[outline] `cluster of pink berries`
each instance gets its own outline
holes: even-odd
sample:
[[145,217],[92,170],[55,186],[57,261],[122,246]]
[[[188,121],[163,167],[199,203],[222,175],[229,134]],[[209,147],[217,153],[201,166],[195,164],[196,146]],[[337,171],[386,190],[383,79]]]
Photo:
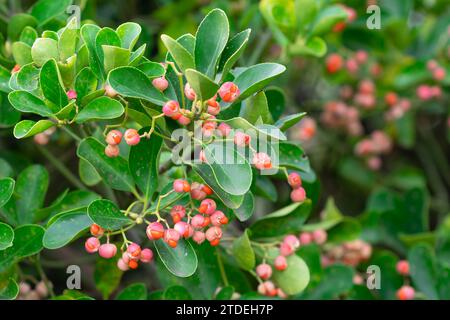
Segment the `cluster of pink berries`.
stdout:
[[315,120],[311,117],[304,117],[300,122],[298,126],[298,128],[294,134],[294,139],[297,139],[303,142],[305,142],[309,141],[314,138],[315,135],[317,130],[317,125]]
[[395,104],[389,105],[390,106],[389,110],[385,113],[385,119],[389,121],[393,121],[393,120],[401,118],[406,112],[410,110],[411,106],[411,102],[407,99],[406,98],[402,98],[397,100]]
[[387,134],[379,130],[375,130],[377,131],[373,131],[370,137],[364,139],[357,143],[355,147],[355,154],[362,157],[366,157],[368,167],[373,170],[378,170],[382,164],[381,155],[388,154],[392,149],[392,142],[390,138]]
[[358,92],[355,94],[354,99],[355,104],[365,109],[372,109],[376,106],[375,89],[375,84],[370,80],[366,79],[359,81],[358,88]]
[[[152,250],[148,248],[143,249],[137,244],[133,243],[127,244],[127,248],[126,251],[122,253],[122,257],[118,260],[117,265],[120,270],[125,271],[129,269],[137,269],[139,261],[143,263],[147,263],[151,262],[153,258],[153,254]],[[110,259],[116,256],[117,252],[117,248],[116,245],[108,242],[103,244],[100,243],[100,239],[104,234],[105,230],[96,224],[92,224],[90,228],[90,232],[92,236],[85,241],[85,248],[88,253],[94,253],[98,252],[101,257],[106,259]]]
[[[414,288],[408,285],[402,285],[404,286],[400,287],[396,294],[397,294],[397,298],[400,300],[410,300],[414,299],[415,295],[415,291]],[[400,260],[396,265],[396,269],[399,274],[407,278],[410,274],[410,269],[409,262],[406,260]]]
[[371,257],[372,253],[372,246],[362,240],[358,239],[357,240],[334,246],[326,251],[322,257],[322,265],[327,266],[337,262],[341,262],[347,265],[354,267],[358,265],[362,262],[367,261]]
[[288,175],[288,183],[293,189],[291,192],[290,197],[293,202],[301,202],[305,201],[306,197],[306,192],[304,188],[302,186],[302,180],[299,174],[295,172],[293,172]]
[[359,112],[356,108],[349,106],[345,103],[340,101],[331,101],[325,104],[324,109],[321,115],[321,121],[328,127],[335,129],[345,130],[349,135],[356,136],[361,134],[363,130],[362,123],[361,125]]
[[137,145],[140,141],[141,137],[136,129],[131,129],[126,130],[124,134],[118,130],[111,130],[107,135],[105,140],[107,144],[105,148],[105,154],[109,157],[113,158],[118,156],[120,152],[119,145],[123,138],[128,145],[132,146]]
[[47,298],[49,294],[49,291],[47,287],[47,284],[43,281],[38,282],[32,290],[32,288],[28,282],[22,281],[19,285],[19,294],[17,298],[17,300],[41,300]]
[[332,74],[337,72],[345,68],[349,74],[353,75],[357,74],[361,66],[366,64],[368,61],[368,55],[366,51],[362,50],[359,50],[345,60],[340,54],[334,53],[330,54],[327,58],[325,64],[326,62],[326,68],[328,73]]
[[423,101],[427,101],[433,99],[438,98],[442,96],[442,91],[440,87],[436,85],[435,86],[431,86],[424,84],[418,86],[416,90],[416,94],[419,99]]
[[191,238],[198,244],[202,244],[206,239],[213,246],[218,246],[223,235],[221,227],[229,222],[227,216],[221,211],[217,209],[216,202],[212,199],[205,199],[206,196],[212,194],[212,190],[207,186],[197,183],[190,185],[186,180],[178,179],[173,182],[173,189],[175,192],[182,193],[190,192],[193,199],[202,200],[199,207],[197,209],[198,213],[192,217],[186,215],[186,208],[181,205],[176,205],[171,208],[170,214],[174,224],[173,228],[169,228],[165,229],[163,225],[159,222],[153,222],[149,224],[146,231],[147,235],[150,240],[157,240],[162,238],[169,246],[175,248],[181,238]]

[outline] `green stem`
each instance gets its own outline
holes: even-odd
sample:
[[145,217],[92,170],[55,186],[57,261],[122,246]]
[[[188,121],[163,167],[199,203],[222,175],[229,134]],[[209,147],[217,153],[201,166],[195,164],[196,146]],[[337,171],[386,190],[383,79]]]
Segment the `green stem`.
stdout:
[[79,136],[66,126],[61,126],[60,128],[68,134],[75,140],[78,142],[80,142],[82,140],[80,136]]
[[35,265],[37,270],[40,275],[41,278],[44,282],[51,297],[55,297],[55,295],[52,286],[43,269],[40,260],[40,255],[39,253],[36,257]]
[[78,188],[83,190],[87,190],[87,189],[79,179],[58,159],[46,149],[41,146],[38,146],[38,150],[42,153],[44,157],[48,159],[49,161],[72,185]]
[[220,250],[217,250],[217,259],[221,275],[223,281],[225,286],[229,286],[228,278],[227,277],[223,263],[221,255]]

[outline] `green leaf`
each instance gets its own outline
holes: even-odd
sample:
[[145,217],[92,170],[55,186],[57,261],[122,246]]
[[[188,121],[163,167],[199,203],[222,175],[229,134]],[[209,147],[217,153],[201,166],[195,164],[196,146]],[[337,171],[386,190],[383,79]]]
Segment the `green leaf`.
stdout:
[[12,106],[17,110],[26,113],[34,113],[40,115],[44,117],[49,117],[58,112],[57,108],[51,108],[45,104],[42,100],[28,92],[24,91],[13,91],[7,96]]
[[292,295],[297,294],[303,291],[307,286],[310,280],[310,274],[309,269],[303,259],[296,255],[292,255],[287,258],[287,267],[284,271],[279,271],[275,269],[273,272],[273,280],[276,285],[280,288],[288,295]]
[[250,240],[248,234],[248,229],[246,229],[241,236],[233,241],[232,250],[233,255],[237,262],[240,267],[245,270],[253,270],[255,266],[255,254],[251,245]]
[[247,29],[235,35],[227,44],[221,56],[219,64],[219,70],[222,72],[221,81],[222,82],[230,71],[235,63],[238,61],[245,49],[248,43],[251,31],[251,29]]
[[102,120],[115,119],[119,117],[124,113],[124,109],[121,103],[114,99],[110,98],[106,96],[102,96],[92,101],[83,108],[81,110],[78,114],[75,119],[77,123],[83,123],[87,121],[96,120]]
[[330,31],[338,22],[345,21],[348,17],[347,13],[342,6],[337,5],[333,5],[325,8],[320,11],[317,16],[311,30],[311,35],[315,36],[324,34]]
[[176,63],[183,72],[188,69],[194,69],[195,67],[194,59],[192,55],[178,42],[172,38],[168,36],[163,34],[161,35],[161,39],[164,44],[175,61]]
[[319,57],[323,57],[327,51],[327,47],[326,43],[322,38],[318,37],[313,37],[308,39],[305,43],[296,43],[288,48],[291,55],[301,55]]
[[106,73],[118,67],[124,66],[128,65],[130,59],[131,53],[129,49],[126,49],[115,46],[106,45],[102,45],[103,52],[104,56],[104,68]]
[[13,245],[14,235],[14,230],[7,224],[0,222],[0,250],[4,250],[12,246]]
[[31,55],[33,60],[36,65],[40,67],[44,65],[48,60],[53,59],[57,60],[59,58],[58,49],[58,44],[56,40],[48,38],[38,38],[34,43],[31,49]]
[[411,249],[408,254],[408,259],[410,266],[410,271],[411,277],[416,288],[421,292],[429,299],[436,300],[440,298],[437,290],[438,285],[437,278],[437,267],[433,249],[429,245],[423,244],[418,244]]
[[22,32],[27,26],[34,27],[37,25],[37,20],[32,16],[28,14],[23,13],[19,13],[11,17],[7,25],[7,34],[8,38],[11,42],[12,43],[18,40]]
[[258,220],[250,227],[252,238],[267,238],[280,236],[291,233],[298,233],[302,227],[309,215],[311,210],[311,200],[307,199],[302,203],[294,203],[290,205],[263,217]]
[[135,283],[130,285],[124,289],[117,295],[116,300],[147,300],[147,289],[145,284],[143,283]]
[[95,169],[90,163],[83,159],[79,159],[79,166],[78,170],[81,181],[88,186],[94,186],[101,182],[101,177]]
[[[175,203],[183,200],[183,198],[187,198],[187,194],[183,193],[177,193],[173,192],[161,199],[159,206],[159,210],[162,210],[170,206]],[[164,186],[160,192],[160,195],[166,194],[170,191],[173,190],[173,181],[171,181],[165,186]],[[159,201],[154,201],[148,210],[148,211],[152,212],[156,210],[158,202]]]
[[20,41],[18,42],[14,42],[12,45],[12,54],[14,59],[19,66],[23,66],[25,65],[33,62],[32,53],[32,47],[25,43]]
[[159,63],[149,61],[138,65],[137,68],[141,71],[143,72],[151,79],[163,76],[165,72],[165,70],[163,66]]
[[95,25],[91,24],[84,24],[80,30],[82,38],[86,46],[88,53],[89,65],[94,74],[98,77],[99,80],[103,80],[105,77],[102,60],[101,61],[97,51],[96,42],[96,38],[101,28]]
[[68,104],[68,98],[66,93],[64,89],[60,73],[57,65],[55,60],[51,59],[46,62],[42,67],[40,73],[40,83],[43,94],[45,98],[55,105],[60,109]]
[[201,101],[205,101],[209,99],[214,96],[217,92],[220,87],[209,78],[203,74],[193,69],[186,69],[185,74],[186,78],[192,88],[196,93],[198,97]]
[[36,254],[42,250],[42,241],[44,234],[45,230],[43,227],[36,225],[23,225],[14,229],[15,237],[14,235],[13,245],[8,248],[4,250],[0,251],[0,272],[4,271],[7,268],[16,262],[23,258]]
[[37,122],[30,120],[23,120],[15,125],[13,134],[16,139],[21,139],[33,136],[46,130],[54,126],[55,125],[52,121],[46,120],[40,120]]
[[266,176],[254,175],[254,184],[252,187],[253,192],[257,195],[265,198],[273,202],[276,202],[278,198],[278,193],[276,188],[273,182]]
[[133,221],[124,215],[116,205],[112,202],[108,200],[95,200],[89,205],[88,210],[88,214],[91,220],[103,228],[107,230],[114,231],[131,224]]
[[0,300],[12,300],[16,299],[19,293],[19,286],[16,281],[13,278],[9,278],[7,283],[5,287],[0,288]]
[[219,9],[214,9],[208,13],[199,26],[195,38],[196,38],[195,47],[195,65],[197,70],[202,73],[211,78],[214,78],[217,70],[217,65],[221,55],[227,43],[229,35],[229,23],[225,12]]
[[34,42],[38,37],[38,33],[37,32],[34,28],[30,26],[26,26],[22,31],[20,35],[20,41],[23,42],[27,44],[31,47]]
[[[153,135],[150,139],[142,139],[139,144],[131,147],[129,157],[129,165],[131,173],[137,185],[145,197],[147,199],[151,199],[158,186],[159,156],[163,140],[158,136]],[[146,132],[149,128],[140,129],[140,133]]]
[[339,223],[328,230],[328,236],[327,241],[330,243],[338,243],[349,242],[355,240],[359,238],[361,234],[362,228],[360,224],[356,219],[349,217],[345,217]]
[[168,99],[152,85],[151,80],[141,71],[133,67],[120,67],[109,72],[108,81],[112,88],[125,97],[137,98],[146,100],[162,107]]
[[66,61],[70,57],[76,53],[76,48],[78,40],[79,35],[78,34],[78,21],[77,17],[73,17],[67,24],[67,26],[63,30],[60,35],[58,43],[59,52],[59,56],[61,61]]
[[279,165],[284,166],[289,169],[299,170],[303,172],[310,172],[310,166],[309,161],[306,155],[302,149],[298,146],[292,143],[288,142],[281,141],[279,144]]
[[5,95],[0,95],[0,128],[10,127],[19,121],[21,117],[21,113],[12,106],[8,99]]
[[327,230],[335,226],[341,222],[344,218],[342,214],[335,204],[334,199],[331,197],[327,199],[325,208],[322,217],[322,221],[315,223],[310,223],[306,225],[302,228],[302,231],[313,231],[318,229],[322,229]]
[[253,215],[255,208],[255,199],[252,193],[249,190],[244,196],[244,198],[242,204],[237,208],[233,210],[233,212],[237,218],[241,221],[245,221],[249,219]]
[[276,120],[275,126],[277,126],[281,131],[285,131],[293,126],[299,122],[306,114],[305,112],[301,112],[303,113],[298,113],[287,116],[282,118],[277,121]]
[[337,299],[341,295],[351,290],[353,286],[353,280],[354,271],[350,267],[342,265],[333,265],[324,269],[323,275],[321,280],[319,284],[310,291],[306,293],[305,298],[311,300],[324,300]]
[[52,222],[52,223],[47,229],[43,238],[43,246],[48,249],[57,249],[62,247],[66,245],[74,239],[79,234],[86,229],[92,224],[92,221],[87,214],[83,210],[78,212],[69,212],[60,216]]
[[246,69],[241,73],[240,73],[233,82],[237,85],[241,92],[237,102],[241,101],[249,97],[255,93],[260,91],[266,86],[274,79],[283,73],[287,69],[282,65],[274,63],[262,63],[250,67]]
[[167,288],[164,293],[164,300],[192,300],[192,298],[189,292],[186,288],[181,286],[176,285]]
[[248,134],[257,135],[262,139],[263,136],[267,140],[273,139],[280,140],[287,140],[286,136],[276,127],[271,125],[254,125],[249,122],[245,119],[240,117],[235,117],[230,119],[222,121],[228,124],[232,127],[237,130],[242,130],[247,131]]
[[254,124],[260,121],[265,124],[272,124],[273,120],[269,110],[269,108],[266,96],[264,92],[259,92],[259,93],[251,97],[245,101],[242,104],[239,116],[245,119],[251,123]]
[[56,17],[64,13],[68,6],[72,4],[72,0],[61,0],[57,1],[51,0],[41,0],[36,2],[31,9],[31,14],[39,21],[39,25],[43,25],[47,22]]
[[145,52],[146,48],[146,44],[143,44],[135,51],[131,53],[129,64],[131,66],[135,66],[139,64],[143,59]]
[[11,197],[14,191],[15,182],[13,179],[9,178],[1,178],[0,181],[0,208],[4,206],[9,200]]
[[17,74],[17,83],[20,88],[27,91],[32,91],[38,88],[39,84],[39,75],[40,71],[39,69],[35,67],[33,63],[31,63],[21,67],[20,71]]
[[119,37],[121,41],[121,45],[122,47],[127,49],[132,50],[138,39],[142,29],[140,25],[136,23],[132,22],[128,22],[121,24],[116,30],[116,32]]
[[102,295],[105,300],[109,298],[119,285],[123,273],[117,266],[117,259],[108,259],[98,258],[95,265],[94,278],[95,285],[97,289]]
[[227,287],[224,287],[219,291],[215,297],[216,300],[231,300],[235,291],[234,287],[230,286],[225,286]]
[[98,82],[96,77],[95,76],[95,75],[89,67],[84,67],[77,75],[75,81],[75,89],[77,93],[77,101],[81,102],[83,98],[89,94],[90,93],[96,90]]
[[77,150],[77,155],[91,164],[108,185],[117,190],[124,191],[134,191],[134,182],[128,167],[128,162],[121,157],[111,158],[107,157],[104,152],[105,146],[94,138],[90,137],[81,141]]
[[176,248],[172,248],[161,239],[154,242],[156,249],[161,260],[168,270],[173,274],[178,277],[188,277],[194,274],[197,268],[198,263],[197,256],[190,243],[183,239],[179,240]]

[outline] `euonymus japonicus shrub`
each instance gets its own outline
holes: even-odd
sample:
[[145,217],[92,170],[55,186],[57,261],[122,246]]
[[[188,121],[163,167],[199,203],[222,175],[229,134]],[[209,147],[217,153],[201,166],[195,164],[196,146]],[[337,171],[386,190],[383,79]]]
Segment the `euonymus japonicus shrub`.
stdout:
[[[303,117],[303,113],[280,117],[280,92],[272,90],[266,95],[265,88],[285,71],[285,66],[274,63],[263,63],[251,66],[234,67],[247,45],[250,29],[230,36],[228,20],[224,12],[216,9],[210,12],[200,24],[195,35],[186,34],[177,39],[161,35],[168,52],[164,62],[155,62],[144,57],[145,45],[135,48],[141,29],[137,23],[125,23],[114,29],[86,23],[79,27],[75,18],[57,32],[44,31],[29,38],[26,53],[13,69],[9,81],[9,103],[23,116],[12,132],[19,142],[32,137],[38,145],[46,146],[54,135],[63,134],[72,139],[79,162],[78,174],[71,173],[54,155],[45,154],[77,189],[66,191],[44,207],[49,181],[49,173],[40,165],[29,166],[16,176],[11,172],[0,180],[1,241],[0,248],[1,297],[14,299],[18,293],[18,282],[25,280],[19,268],[28,261],[34,262],[47,290],[52,294],[51,285],[40,266],[39,258],[41,250],[56,250],[84,237],[86,252],[100,255],[96,265],[95,280],[99,290],[106,299],[117,286],[123,272],[139,268],[142,264],[156,261],[156,269],[163,285],[186,284],[190,296],[212,298],[217,288],[224,287],[221,297],[230,298],[234,291],[249,292],[257,290],[261,295],[285,297],[301,293],[309,283],[310,273],[307,264],[296,252],[300,244],[298,235],[310,213],[312,204],[303,186],[316,178],[300,145],[287,141],[284,132]],[[277,198],[276,182],[291,187],[289,204],[268,215],[255,214],[255,196],[273,201]],[[306,229],[303,235],[305,242],[325,243],[328,235],[319,224]],[[86,297],[67,290],[61,297]],[[186,293],[179,287],[172,290],[172,296]]]

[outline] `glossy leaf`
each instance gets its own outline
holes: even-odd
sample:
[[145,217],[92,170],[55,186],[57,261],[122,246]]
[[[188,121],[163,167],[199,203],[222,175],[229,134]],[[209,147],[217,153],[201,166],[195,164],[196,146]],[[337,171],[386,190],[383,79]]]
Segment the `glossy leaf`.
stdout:
[[27,91],[32,91],[38,88],[39,84],[39,76],[40,70],[34,66],[35,65],[31,63],[21,67],[20,71],[17,74],[17,83],[20,88]]
[[98,34],[101,29],[97,26],[92,24],[86,24],[82,26],[80,32],[83,40],[86,46],[88,53],[89,65],[94,74],[101,80],[105,78],[106,76],[104,73],[102,61],[97,53],[97,49],[95,40]]
[[28,14],[24,13],[20,13],[11,17],[7,25],[7,35],[10,41],[14,42],[18,40],[22,32],[27,26],[34,27],[38,24],[36,18]]
[[185,74],[186,78],[192,88],[196,93],[201,101],[207,100],[213,97],[217,92],[220,87],[209,78],[205,75],[193,69],[186,69]]
[[52,121],[46,120],[40,120],[37,122],[30,120],[23,120],[15,125],[13,134],[16,139],[21,139],[33,136],[46,130],[54,126],[55,125]]
[[292,255],[287,258],[287,267],[284,271],[279,271],[275,269],[273,272],[273,280],[276,285],[283,290],[286,294],[291,295],[297,294],[303,291],[307,286],[310,280],[310,274],[309,269],[305,262],[298,255]]
[[273,122],[272,115],[270,114],[268,102],[266,96],[264,92],[260,92],[243,102],[240,112],[239,116],[245,119],[251,123],[255,124],[260,121],[265,124],[272,124]]
[[161,260],[168,270],[173,274],[178,277],[188,277],[194,274],[197,268],[198,263],[197,256],[190,243],[184,239],[180,239],[176,248],[172,248],[166,243],[161,239],[154,242],[156,249]]
[[119,286],[123,272],[117,268],[117,259],[108,259],[98,258],[95,265],[94,275],[94,279],[95,285],[97,289],[102,295],[103,299],[107,300],[110,296],[116,289]]
[[292,143],[288,142],[280,142],[278,148],[279,146],[279,165],[284,166],[291,169],[299,170],[305,172],[310,172],[310,166],[309,161],[303,150],[298,146]]
[[89,205],[88,210],[88,214],[91,220],[103,228],[107,230],[114,231],[119,229],[132,223],[132,220],[125,216],[116,205],[112,202],[108,200],[96,200]]
[[8,281],[4,287],[0,287],[0,300],[14,300],[19,294],[19,286],[16,281],[12,278],[9,278]]
[[0,250],[3,250],[12,246],[14,238],[14,230],[7,224],[0,222]]
[[83,108],[81,110],[76,117],[76,123],[83,123],[87,121],[96,120],[102,120],[115,119],[119,117],[124,113],[124,109],[121,103],[117,100],[105,96],[96,99],[92,101]]
[[132,22],[128,22],[121,24],[116,30],[116,32],[119,37],[121,41],[121,45],[122,47],[127,49],[132,50],[138,39],[142,29],[139,24]]
[[131,53],[129,49],[120,48],[120,47],[106,45],[102,45],[103,52],[104,56],[104,68],[106,73],[118,67],[124,66],[128,65],[130,59]]
[[81,181],[88,186],[93,186],[101,182],[101,178],[100,176],[93,166],[88,162],[85,160],[81,159],[80,158],[78,171]]
[[438,281],[437,283],[437,267],[433,250],[429,245],[419,244],[412,248],[408,254],[408,260],[410,264],[410,269],[411,277],[416,288],[421,292],[429,299],[436,300],[440,298],[437,290]]
[[305,112],[301,113],[298,113],[287,116],[280,119],[274,125],[281,129],[279,130],[285,131],[293,126],[299,122],[306,114]]
[[249,219],[253,215],[255,208],[255,199],[252,193],[251,192],[247,192],[244,196],[244,198],[242,204],[237,208],[233,210],[233,212],[240,222],[241,221],[245,221]]
[[51,108],[48,106],[40,99],[28,92],[24,91],[12,91],[8,96],[9,101],[16,110],[26,113],[34,113],[40,115],[44,117],[49,117],[54,113],[58,112],[58,108]]
[[59,55],[61,61],[66,61],[70,57],[75,54],[78,40],[78,21],[77,17],[73,17],[67,24],[67,25],[63,30],[60,35],[58,43]]
[[253,270],[255,266],[255,254],[251,245],[250,240],[248,234],[248,228],[240,237],[233,241],[232,250],[233,255],[240,267],[245,270]]
[[58,44],[56,40],[48,38],[38,38],[34,43],[31,49],[31,55],[34,62],[37,66],[43,66],[48,60],[53,59],[57,60],[59,57],[58,48]]
[[161,35],[161,39],[173,58],[177,64],[183,72],[188,69],[192,69],[195,68],[194,58],[181,44],[172,38],[166,35]]
[[72,0],[62,0],[58,1],[50,0],[41,0],[36,2],[31,9],[31,14],[39,21],[39,25],[42,25],[54,18],[65,12],[68,6],[72,4]]
[[305,298],[311,300],[324,300],[337,299],[340,295],[344,294],[350,290],[353,286],[352,280],[354,274],[353,270],[349,267],[342,265],[333,265],[324,269],[324,272],[320,283],[314,288],[309,292],[305,293]]
[[69,212],[57,218],[47,229],[43,238],[43,246],[48,249],[57,249],[62,247],[66,245],[75,238],[79,234],[83,231],[87,229],[92,223],[92,221],[87,214],[83,210],[78,212]]
[[82,99],[97,88],[98,81],[95,75],[89,67],[84,67],[77,75],[75,81],[75,89],[77,93],[77,101],[82,101]]
[[166,289],[164,293],[164,299],[167,300],[191,300],[192,298],[189,292],[186,288],[181,286],[175,285],[176,286],[171,286]]
[[15,182],[13,179],[9,178],[1,178],[0,181],[0,208],[8,202],[12,195],[14,191]]
[[233,66],[239,59],[247,46],[251,31],[251,29],[247,29],[237,34],[231,39],[230,39],[225,48],[221,56],[219,64],[219,69],[222,73],[221,81],[223,81],[226,76],[229,72]]
[[124,289],[117,295],[116,300],[147,300],[147,289],[144,283],[135,283],[130,285]]
[[32,47],[29,45],[23,42],[19,41],[20,42],[14,42],[12,45],[12,54],[14,59],[19,66],[23,66],[25,65],[33,62],[32,53]]

